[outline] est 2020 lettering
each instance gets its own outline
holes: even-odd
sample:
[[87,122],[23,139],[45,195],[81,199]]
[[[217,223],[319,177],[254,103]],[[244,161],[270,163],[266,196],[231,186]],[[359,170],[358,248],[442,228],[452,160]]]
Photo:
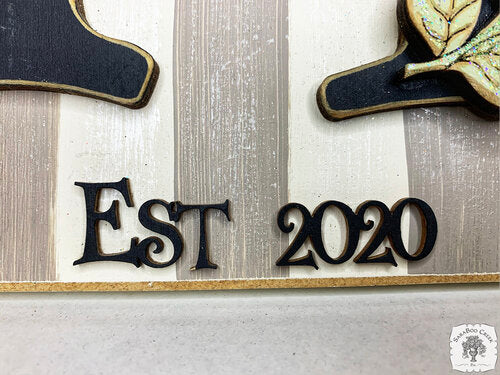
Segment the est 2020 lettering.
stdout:
[[[279,229],[285,233],[291,233],[296,225],[287,222],[286,217],[291,211],[298,210],[302,217],[301,227],[286,250],[276,262],[276,266],[311,266],[318,269],[313,253],[310,249],[304,257],[293,258],[309,237],[314,251],[324,262],[331,264],[342,264],[353,257],[358,246],[361,231],[373,230],[374,222],[370,220],[365,222],[365,213],[370,208],[376,208],[380,214],[380,221],[372,236],[354,260],[356,264],[387,263],[397,266],[392,250],[388,246],[382,254],[372,255],[387,237],[394,251],[403,258],[409,261],[421,260],[431,253],[437,237],[437,221],[431,207],[423,201],[415,198],[409,198],[398,201],[390,210],[384,203],[377,201],[368,201],[361,204],[355,212],[346,204],[336,201],[327,201],[318,206],[312,214],[301,204],[291,203],[283,207],[278,213],[277,222]],[[138,219],[143,227],[169,239],[173,246],[173,255],[167,262],[156,262],[150,253],[159,254],[166,248],[163,240],[156,236],[151,236],[141,241],[136,237],[131,239],[130,249],[125,252],[109,255],[102,254],[99,243],[98,226],[99,221],[109,222],[114,230],[120,229],[119,219],[118,201],[114,201],[106,212],[97,211],[100,194],[103,189],[112,189],[121,193],[128,208],[133,206],[128,180],[124,177],[121,181],[110,183],[74,183],[84,190],[86,209],[86,235],[83,256],[74,262],[74,265],[100,261],[112,261],[130,263],[140,268],[141,264],[155,268],[164,268],[175,264],[182,254],[184,246],[182,235],[175,226],[155,218],[150,210],[157,205],[165,208],[170,221],[179,222],[185,212],[194,210],[199,212],[199,244],[197,264],[190,270],[215,269],[219,267],[210,260],[207,238],[206,218],[211,210],[222,211],[230,222],[229,199],[220,204],[186,205],[180,202],[168,202],[157,199],[148,201],[139,208]],[[338,209],[344,217],[347,227],[346,243],[340,255],[334,259],[328,254],[323,243],[322,222],[326,210],[333,207]],[[404,207],[414,205],[418,210],[421,221],[421,237],[419,246],[415,254],[410,254],[406,249],[402,239],[401,224]]]

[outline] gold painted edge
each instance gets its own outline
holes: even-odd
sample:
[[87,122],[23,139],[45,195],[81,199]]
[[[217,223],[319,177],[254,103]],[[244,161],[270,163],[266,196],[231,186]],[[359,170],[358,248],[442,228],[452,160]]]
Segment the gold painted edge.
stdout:
[[147,52],[134,44],[124,41],[108,37],[95,31],[84,19],[80,13],[83,8],[76,3],[82,0],[68,0],[70,6],[76,18],[85,29],[94,35],[111,43],[120,45],[127,48],[131,49],[139,54],[146,60],[148,67],[147,73],[139,93],[135,98],[126,99],[92,90],[70,85],[46,82],[41,82],[21,80],[0,80],[0,86],[4,89],[13,89],[44,90],[67,93],[71,94],[74,93],[119,104],[131,108],[139,108],[148,103],[144,100],[144,96],[151,83],[153,87],[149,88],[151,91],[156,83],[152,82],[153,75],[157,76],[159,73],[159,69],[153,57]]
[[489,274],[465,274],[443,275],[426,275],[381,277],[294,279],[290,278],[219,280],[191,281],[143,282],[0,282],[0,292],[149,292],[172,291],[231,290],[297,289],[328,288],[387,286],[401,286],[435,284],[461,284],[484,283],[500,283],[500,273],[493,273]]
[[330,82],[341,77],[348,75],[385,63],[394,59],[404,52],[409,43],[400,36],[400,41],[397,49],[394,54],[379,60],[345,71],[331,75],[324,79],[317,92],[317,102],[320,110],[324,117],[331,121],[339,121],[359,116],[394,110],[417,107],[437,105],[463,105],[467,103],[465,99],[460,96],[418,100],[413,100],[387,103],[369,107],[349,110],[335,110],[330,107],[326,98],[326,88]]

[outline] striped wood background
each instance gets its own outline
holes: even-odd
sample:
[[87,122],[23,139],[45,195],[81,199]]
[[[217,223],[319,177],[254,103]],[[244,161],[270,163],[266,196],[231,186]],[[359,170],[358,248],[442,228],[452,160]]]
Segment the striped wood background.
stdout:
[[[175,6],[175,27],[164,32],[172,33],[173,86],[160,86],[161,90],[171,90],[174,98],[172,124],[167,116],[150,109],[133,113],[120,109],[104,110],[108,131],[126,135],[130,129],[123,127],[124,121],[152,124],[163,118],[164,126],[175,126],[175,147],[174,184],[175,198],[191,203],[218,203],[231,197],[233,223],[224,222],[221,215],[214,215],[210,222],[212,256],[220,266],[218,271],[190,272],[188,267],[195,263],[198,229],[186,223],[181,224],[187,240],[185,254],[177,267],[177,278],[182,280],[211,278],[286,277],[290,271],[274,267],[274,262],[286,245],[287,239],[273,228],[276,210],[289,199],[288,123],[289,55],[288,32],[290,5],[297,6],[297,0],[176,1]],[[433,256],[421,263],[409,265],[409,274],[441,274],[498,272],[500,199],[499,184],[499,125],[478,118],[463,108],[436,108],[404,111],[403,120],[410,195],[425,199],[433,206],[438,216],[441,234]],[[0,192],[1,219],[0,224],[0,281],[56,280],[56,260],[54,230],[54,207],[57,177],[60,98],[57,94],[27,92],[2,92],[0,96]],[[312,26],[327,44],[341,43],[328,33],[332,18],[318,16]],[[93,5],[87,11],[88,21],[101,20],[95,27],[101,31],[107,28],[95,0],[85,0]],[[138,31],[142,26],[134,23],[134,4],[128,0],[119,7],[121,14],[131,17],[121,28],[132,24]],[[138,32],[137,44],[148,46],[148,35]],[[371,17],[377,15],[377,3],[364,6]],[[109,155],[121,152],[123,143],[117,142]],[[94,114],[88,114],[97,121],[103,107],[99,104]],[[132,147],[144,147],[141,137],[136,142],[124,144]],[[148,192],[155,193],[159,188],[148,182]],[[144,181],[136,180],[133,187],[139,190]],[[170,107],[154,102],[165,113]],[[312,93],[319,82],[311,81],[310,88]],[[132,158],[116,170],[120,174]],[[162,30],[154,38],[166,37]],[[78,106],[80,99],[68,100]],[[349,14],[358,20],[362,14]],[[155,54],[155,46],[148,48]]]

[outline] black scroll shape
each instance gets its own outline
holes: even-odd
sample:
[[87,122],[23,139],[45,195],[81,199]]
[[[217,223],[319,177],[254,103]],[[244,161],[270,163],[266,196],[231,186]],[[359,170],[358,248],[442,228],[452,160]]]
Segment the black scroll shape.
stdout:
[[[399,0],[398,7],[398,17],[400,24],[400,35],[396,52],[391,56],[363,66],[329,76],[323,82],[317,92],[317,102],[322,115],[327,119],[333,121],[339,121],[350,118],[385,111],[416,107],[443,105],[455,105],[470,106],[471,110],[486,118],[498,120],[498,108],[488,103],[478,95],[474,91],[467,83],[454,72],[442,72],[438,75],[434,74],[428,74],[405,80],[401,79],[401,73],[406,64],[430,61],[436,59],[415,33],[405,31],[411,29],[406,22],[406,12],[403,0]],[[471,38],[486,26],[498,13],[498,0],[484,0],[478,21],[472,34]]]
[[159,73],[159,68],[152,56],[140,48],[130,43],[106,37],[93,30],[86,20],[81,0],[12,0],[0,2],[0,90],[19,89],[53,91],[90,97],[115,103],[131,108],[140,108],[146,105],[154,89]]

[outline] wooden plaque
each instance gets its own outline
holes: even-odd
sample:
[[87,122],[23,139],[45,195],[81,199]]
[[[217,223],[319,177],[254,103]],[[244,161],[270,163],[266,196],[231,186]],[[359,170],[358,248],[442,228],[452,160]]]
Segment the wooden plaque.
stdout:
[[[500,140],[495,88],[498,94],[498,46],[494,35],[489,35],[492,76],[466,79],[459,85],[457,76],[424,75],[403,82],[403,72],[360,74],[328,99],[327,85],[345,75],[363,71],[410,45],[420,52],[408,52],[415,65],[447,56],[448,49],[434,40],[433,49],[425,45],[425,31],[407,26],[418,11],[401,13],[412,1],[282,0],[150,0],[139,3],[134,0],[33,0],[34,11],[21,11],[17,0],[0,5],[0,30],[5,56],[0,59],[0,282],[0,291],[133,291],[290,288],[500,282]],[[464,48],[498,14],[498,3],[478,0],[470,8],[464,35],[453,48]],[[398,87],[411,101],[386,90],[369,96],[367,90],[380,90],[384,82]],[[338,99],[355,110],[339,114],[332,106]],[[491,88],[482,83],[483,78],[493,82]]]

